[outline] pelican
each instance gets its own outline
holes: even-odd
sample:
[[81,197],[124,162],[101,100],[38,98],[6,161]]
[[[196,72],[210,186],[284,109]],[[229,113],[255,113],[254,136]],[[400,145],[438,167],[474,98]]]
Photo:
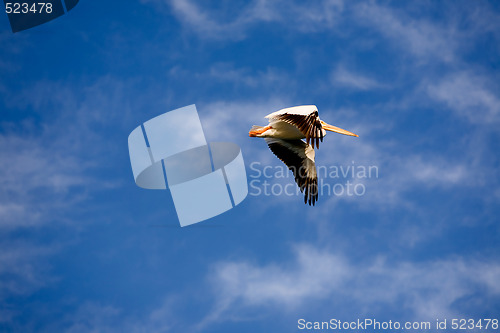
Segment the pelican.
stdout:
[[[265,139],[271,151],[291,170],[295,177],[295,181],[304,195],[304,202],[314,206],[318,198],[318,183],[315,162],[315,152],[314,148],[319,149],[319,142],[322,142],[327,130],[333,132],[345,135],[359,137],[356,134],[332,125],[327,124],[319,118],[317,106],[313,105],[306,105],[287,108],[274,112],[266,116],[269,121],[269,125],[265,126],[260,126],[254,125],[249,132],[249,137],[261,137]],[[306,141],[302,141],[305,137]]]

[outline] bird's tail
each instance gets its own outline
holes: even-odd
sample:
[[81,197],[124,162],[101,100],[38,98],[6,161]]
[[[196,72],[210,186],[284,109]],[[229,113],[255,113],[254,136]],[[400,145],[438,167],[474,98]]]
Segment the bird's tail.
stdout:
[[256,131],[262,129],[264,126],[253,125],[250,131]]
[[256,134],[259,134],[264,127],[264,126],[253,125],[250,131],[249,130],[249,135],[250,137],[254,137],[258,135]]

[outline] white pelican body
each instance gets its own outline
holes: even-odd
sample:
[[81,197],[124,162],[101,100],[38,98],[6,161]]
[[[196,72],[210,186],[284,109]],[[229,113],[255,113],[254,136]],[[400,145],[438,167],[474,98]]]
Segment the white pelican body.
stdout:
[[248,135],[252,137],[277,138],[289,140],[306,138],[307,145],[311,142],[313,148],[319,148],[319,141],[323,141],[323,138],[326,134],[326,130],[346,135],[357,136],[356,134],[328,124],[323,121],[319,118],[317,107],[314,105],[306,105],[282,109],[268,115],[265,118],[269,119],[269,125],[264,127],[258,126],[253,126]]
[[280,120],[270,120],[269,124],[270,128],[260,135],[256,135],[259,137],[266,137],[286,139],[292,140],[297,139],[302,139],[306,136],[295,126]]
[[[314,160],[315,156],[314,148],[319,148],[319,143],[326,134],[326,130],[350,136],[359,136],[353,133],[328,124],[323,121],[319,118],[317,107],[313,105],[307,105],[283,109],[270,114],[265,117],[269,119],[269,126],[253,126],[249,133],[250,137],[264,137],[271,151],[294,173],[295,180],[301,191],[305,193],[304,201],[310,205],[314,205],[318,198],[317,179],[317,174]],[[302,141],[305,137],[306,142]]]

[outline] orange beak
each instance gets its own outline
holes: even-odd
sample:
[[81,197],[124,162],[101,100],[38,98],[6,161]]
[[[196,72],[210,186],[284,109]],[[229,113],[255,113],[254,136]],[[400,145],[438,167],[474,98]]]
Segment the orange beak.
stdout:
[[358,137],[358,135],[346,130],[340,128],[335,126],[331,125],[328,124],[323,121],[321,121],[322,126],[325,130],[341,134],[351,136]]

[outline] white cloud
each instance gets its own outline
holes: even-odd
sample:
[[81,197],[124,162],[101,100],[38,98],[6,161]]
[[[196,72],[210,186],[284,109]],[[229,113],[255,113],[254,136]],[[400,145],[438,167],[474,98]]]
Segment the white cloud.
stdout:
[[3,217],[0,228],[4,227],[15,228],[20,226],[33,225],[35,221],[40,221],[40,213],[50,211],[50,207],[57,207],[59,201],[67,199],[68,189],[74,186],[83,186],[86,182],[86,177],[81,173],[85,163],[79,163],[78,159],[71,153],[67,155],[67,150],[61,149],[42,136],[35,137],[30,134],[23,135],[15,133],[0,135],[0,146],[3,152],[1,159],[3,167],[0,179],[0,197],[3,201],[0,205],[0,213]]
[[437,82],[428,83],[426,91],[429,96],[435,100],[443,103],[459,115],[474,123],[482,123],[489,124],[498,122],[500,115],[500,107],[499,88],[497,83],[492,81],[489,76],[466,71],[451,73]]
[[[85,199],[85,188],[90,185],[94,188],[99,189],[117,185],[116,181],[106,180],[102,183],[90,174],[97,168],[107,168],[106,164],[98,166],[96,161],[100,156],[109,154],[108,140],[102,140],[101,134],[94,130],[100,124],[113,120],[117,126],[123,123],[122,116],[126,118],[126,108],[122,105],[124,92],[115,92],[107,88],[109,94],[105,97],[102,91],[110,82],[111,78],[105,78],[92,85],[74,90],[81,92],[79,96],[62,84],[51,82],[39,83],[12,97],[11,107],[30,107],[36,112],[46,113],[46,110],[59,110],[43,116],[39,124],[34,125],[32,121],[27,120],[14,123],[4,122],[0,124],[3,130],[0,135],[1,163],[3,167],[0,176],[0,215],[4,217],[0,223],[0,228],[15,228],[23,226],[31,226],[55,221],[51,216],[60,216],[61,212],[52,215],[51,211],[62,209]],[[77,195],[70,190],[80,188]]]
[[325,252],[321,252],[308,246],[304,246],[296,249],[295,257],[296,261],[291,267],[285,269],[273,264],[262,267],[257,267],[246,262],[237,262],[219,263],[215,268],[216,290],[221,291],[221,295],[232,298],[235,296],[241,300],[244,305],[253,306],[261,306],[267,304],[275,304],[280,307],[289,308],[300,306],[305,299],[323,298],[327,296],[331,286],[338,284],[350,275],[349,268],[340,257]]
[[[71,231],[75,231],[83,225],[74,222],[74,215],[88,198],[88,193],[118,186],[120,182],[115,179],[107,179],[101,182],[94,172],[98,168],[106,170],[108,165],[98,165],[97,160],[105,163],[106,158],[114,154],[109,140],[105,140],[96,129],[112,117],[116,126],[120,126],[127,114],[124,99],[125,93],[120,90],[120,84],[107,77],[90,84],[71,88],[62,83],[52,82],[40,82],[18,93],[7,92],[9,106],[12,110],[29,108],[31,114],[41,117],[36,123],[28,118],[15,122],[0,122],[0,162],[2,169],[0,176],[0,301],[9,306],[8,298],[17,295],[28,295],[39,289],[51,284],[55,281],[48,258],[58,253],[72,242]],[[65,239],[50,239],[50,245],[46,230],[55,226],[61,232],[62,227],[70,227]],[[11,318],[15,313],[1,310],[0,318]],[[107,85],[112,83],[117,90],[109,89]],[[38,232],[41,228],[44,236],[39,237]]]
[[287,81],[288,75],[284,72],[280,72],[273,68],[267,68],[266,70],[253,73],[248,69],[244,68],[234,68],[231,64],[223,63],[217,63],[210,67],[209,72],[207,76],[212,79],[231,82],[235,84],[240,84],[252,87],[264,88],[278,84],[280,85]]
[[[205,38],[222,40],[227,39],[237,40],[245,38],[247,31],[260,24],[279,24],[289,29],[306,33],[320,31],[331,28],[336,24],[343,9],[343,0],[324,0],[313,3],[303,4],[301,2],[256,0],[242,7],[238,2],[217,11],[205,8],[201,2],[181,0],[174,0],[169,3],[178,19],[188,28]],[[155,3],[161,5],[166,2],[162,0],[142,0],[146,3]]]
[[361,90],[372,90],[376,89],[387,88],[387,86],[381,83],[376,80],[360,74],[349,71],[342,66],[340,66],[332,72],[331,79],[333,84],[337,86],[341,86],[354,89]]
[[[496,297],[500,295],[500,290],[494,281],[500,279],[500,265],[495,262],[463,258],[444,259],[419,263],[401,262],[390,262],[382,257],[359,263],[346,259],[343,255],[309,245],[300,245],[295,248],[293,259],[289,262],[258,265],[246,260],[236,260],[216,263],[210,278],[216,300],[213,311],[201,324],[206,326],[212,322],[230,320],[235,316],[240,317],[256,308],[284,312],[298,309],[304,312],[310,305],[320,303],[322,308],[327,308],[338,316],[350,317],[353,313],[343,313],[343,309],[359,309],[359,315],[366,314],[374,315],[373,310],[381,305],[393,311],[403,308],[408,309],[410,318],[433,320],[437,317],[461,316],[460,309],[455,305],[465,297],[479,293]],[[341,305],[337,300],[342,300]]]
[[[54,279],[49,273],[47,268],[47,264],[44,259],[48,256],[53,254],[59,251],[59,245],[44,245],[34,244],[24,241],[15,241],[2,239],[2,251],[0,251],[0,300],[7,305],[5,298],[14,295],[25,295],[30,293],[45,285]],[[0,309],[0,317],[1,317],[5,309]]]
[[432,188],[436,186],[451,186],[464,184],[469,176],[467,171],[465,165],[455,164],[438,157],[433,156],[430,160],[424,161],[422,155],[414,156],[405,161],[405,170],[407,170],[409,176],[413,176],[414,182],[421,182]]
[[455,27],[451,26],[439,26],[429,21],[416,19],[401,11],[397,11],[384,6],[379,5],[372,2],[363,4],[355,7],[355,14],[363,24],[369,24],[376,28],[384,35],[394,41],[399,48],[410,53],[418,58],[427,59],[432,58],[447,62],[456,60],[455,52],[458,46]]
[[63,316],[44,327],[43,332],[68,332],[72,333],[87,332],[128,332],[133,333],[146,332],[157,333],[174,331],[174,326],[178,323],[178,319],[173,314],[176,310],[176,305],[173,301],[173,298],[168,298],[152,310],[143,312],[139,311],[125,311],[122,307],[108,304],[104,304],[96,301],[87,301],[77,306],[71,312],[67,309]]
[[243,67],[237,68],[231,63],[219,62],[212,65],[205,71],[195,72],[189,71],[179,66],[175,66],[168,73],[177,80],[182,81],[195,79],[202,82],[206,82],[212,86],[215,81],[217,84],[230,83],[235,87],[240,87],[249,88],[260,91],[263,89],[275,89],[283,87],[288,90],[292,84],[288,74],[273,67],[269,67],[263,70],[254,71],[249,68]]
[[[427,189],[431,190],[437,188],[448,189],[454,187],[465,187],[475,185],[470,180],[470,163],[465,156],[457,157],[444,157],[440,154],[431,152],[420,153],[415,151],[408,151],[404,144],[397,143],[392,137],[384,134],[390,132],[390,125],[383,129],[384,125],[373,122],[356,124],[353,128],[341,126],[361,135],[359,138],[343,137],[331,135],[335,138],[326,137],[326,144],[333,141],[338,143],[327,152],[324,148],[320,150],[317,157],[318,165],[328,166],[335,165],[350,166],[377,167],[379,177],[360,179],[367,187],[367,199],[373,201],[374,206],[379,206],[383,203],[385,207],[404,205],[406,200],[404,194],[417,189]],[[363,204],[366,208],[367,202],[363,200]],[[375,208],[370,205],[369,209]]]

